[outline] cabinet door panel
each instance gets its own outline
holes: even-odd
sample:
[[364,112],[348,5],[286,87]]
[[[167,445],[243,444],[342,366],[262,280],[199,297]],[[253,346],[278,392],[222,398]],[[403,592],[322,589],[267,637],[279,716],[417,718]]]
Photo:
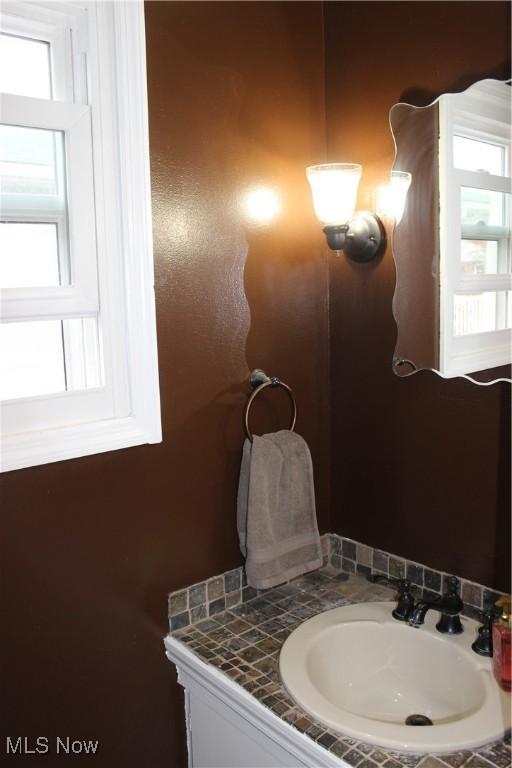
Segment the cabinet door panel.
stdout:
[[226,706],[221,709],[216,706],[212,697],[190,692],[189,707],[189,735],[191,748],[190,763],[192,768],[300,768],[307,763],[300,762],[233,710]]

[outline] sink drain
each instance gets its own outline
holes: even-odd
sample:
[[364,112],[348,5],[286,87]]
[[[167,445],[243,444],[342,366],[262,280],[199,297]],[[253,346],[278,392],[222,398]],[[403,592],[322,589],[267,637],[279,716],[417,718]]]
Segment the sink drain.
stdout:
[[432,720],[428,717],[424,715],[418,714],[412,714],[407,717],[404,724],[411,726],[432,726],[433,724]]

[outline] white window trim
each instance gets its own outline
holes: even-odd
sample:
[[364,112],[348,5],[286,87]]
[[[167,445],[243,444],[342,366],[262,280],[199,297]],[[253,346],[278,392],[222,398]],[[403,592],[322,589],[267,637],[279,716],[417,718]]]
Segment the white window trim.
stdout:
[[[96,232],[99,249],[114,255],[112,259],[99,261],[100,285],[108,285],[108,295],[100,295],[101,318],[110,326],[120,322],[109,315],[111,304],[125,304],[122,332],[126,340],[125,349],[119,349],[111,338],[107,359],[115,358],[113,367],[120,378],[127,371],[126,393],[129,399],[128,416],[124,412],[123,402],[114,410],[120,415],[96,421],[27,433],[10,434],[3,438],[1,469],[6,471],[148,443],[158,443],[162,440],[157,356],[151,211],[145,40],[143,2],[129,2],[83,4],[90,21],[88,46],[95,53],[89,60],[89,83],[100,109],[92,109],[93,138],[101,169],[111,165],[113,156],[118,158],[118,173],[101,173],[95,180],[96,205],[103,211]],[[115,87],[107,74],[118,62]],[[76,393],[68,392],[61,395],[63,402],[72,400]],[[124,273],[124,286],[117,279],[120,267]],[[89,390],[82,394],[94,397],[99,390]],[[111,103],[117,103],[116,115],[112,113]],[[115,63],[110,43],[114,39]]]
[[[504,291],[512,288],[510,274],[465,277],[460,274],[459,261],[453,257],[460,252],[460,242],[462,231],[460,213],[460,186],[469,186],[510,193],[510,176],[499,176],[455,169],[453,163],[453,135],[458,134],[478,138],[500,140],[507,148],[507,164],[509,175],[511,158],[510,133],[506,123],[510,121],[510,102],[504,97],[501,83],[486,80],[483,85],[471,87],[471,95],[462,94],[455,110],[452,100],[443,97],[439,101],[439,186],[440,208],[440,281],[439,310],[440,317],[439,368],[442,376],[449,378],[505,365],[511,363],[511,350],[512,334],[511,330],[501,330],[455,337],[453,331],[453,304],[454,294],[479,290]],[[479,118],[479,128],[475,129],[475,113]],[[503,234],[491,231],[490,227],[487,235]]]

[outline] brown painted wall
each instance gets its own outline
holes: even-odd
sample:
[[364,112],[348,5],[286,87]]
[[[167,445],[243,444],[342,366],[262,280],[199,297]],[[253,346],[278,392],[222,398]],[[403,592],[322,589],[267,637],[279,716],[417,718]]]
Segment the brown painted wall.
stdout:
[[[345,259],[331,260],[330,322],[332,409],[332,526],[336,531],[390,551],[506,590],[509,572],[510,478],[510,386],[505,383],[482,388],[463,380],[444,381],[428,371],[403,380],[394,376],[390,367],[397,332],[390,308],[396,275],[389,247],[381,261],[370,265],[350,265]],[[399,100],[423,106],[443,92],[461,90],[483,77],[508,77],[510,20],[508,3],[478,2],[327,2],[326,7],[326,86],[328,158],[364,164],[359,207],[373,209],[373,187],[386,179],[395,154],[388,126],[388,109]]]
[[[185,764],[183,697],[163,652],[167,592],[241,564],[235,526],[235,500],[242,441],[242,414],[249,370],[260,366],[288,382],[294,388],[299,408],[297,427],[311,446],[315,466],[320,527],[328,530],[328,471],[327,268],[304,177],[304,166],[322,157],[324,144],[324,91],[322,6],[316,3],[158,3],[147,5],[147,44],[158,334],[164,440],[161,445],[139,447],[3,475],[1,539],[2,593],[2,700],[6,710],[1,720],[9,736],[60,735],[101,740],[96,765],[174,768]],[[272,182],[283,196],[283,217],[268,229],[247,230],[236,207],[237,193],[256,181]],[[287,402],[272,391],[253,428],[271,429],[288,424]],[[36,760],[38,765],[55,765],[56,756]]]

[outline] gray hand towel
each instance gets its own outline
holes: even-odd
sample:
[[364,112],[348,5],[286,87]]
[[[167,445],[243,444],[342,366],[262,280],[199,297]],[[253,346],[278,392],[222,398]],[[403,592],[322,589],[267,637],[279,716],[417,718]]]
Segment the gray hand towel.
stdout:
[[302,437],[287,429],[273,433],[254,437],[252,444],[247,438],[244,443],[237,504],[237,522],[241,550],[246,559],[246,572],[248,585],[258,589],[269,588],[320,567],[322,563],[322,553],[316,517],[312,463],[308,446]]

